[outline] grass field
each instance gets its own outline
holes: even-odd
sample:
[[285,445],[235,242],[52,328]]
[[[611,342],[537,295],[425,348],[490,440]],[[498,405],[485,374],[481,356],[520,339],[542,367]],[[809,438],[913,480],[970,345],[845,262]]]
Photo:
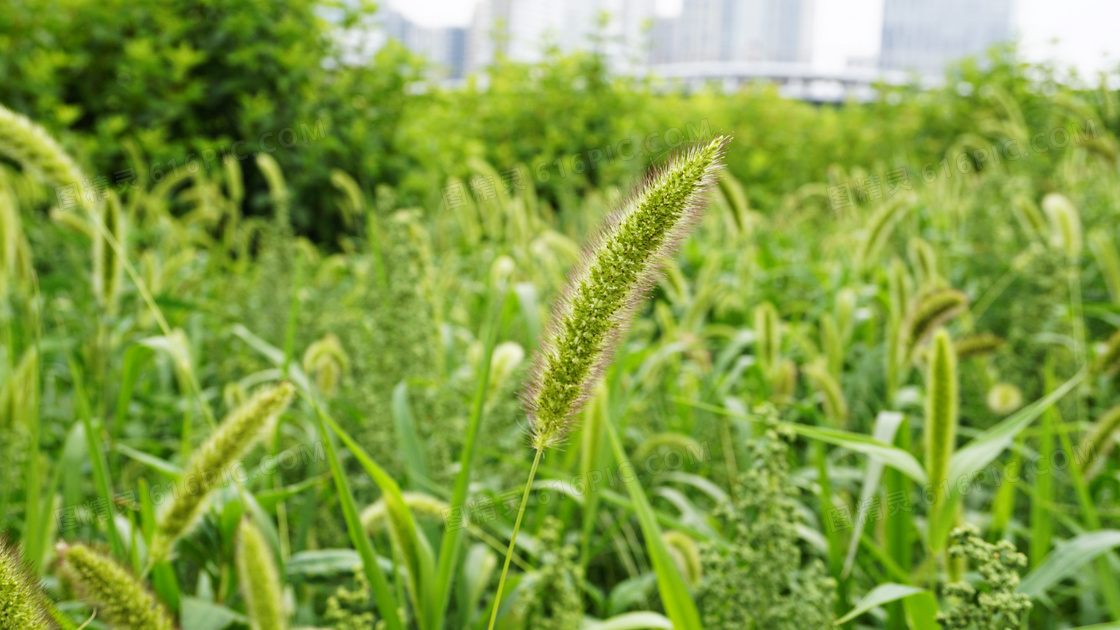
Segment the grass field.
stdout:
[[[138,144],[88,149],[95,136],[0,111],[0,530],[0,628],[500,628],[505,629],[1120,628],[1120,468],[1112,448],[1120,420],[1120,94],[1108,87],[1075,90],[1020,62],[962,71],[971,89],[896,90],[880,102],[817,108],[783,101],[767,88],[673,95],[606,78],[602,93],[566,97],[610,101],[602,132],[581,127],[569,142],[562,110],[540,115],[557,87],[535,77],[587,70],[562,59],[535,69],[511,65],[490,90],[401,92],[393,159],[417,169],[387,184],[362,169],[380,153],[329,171],[317,189],[300,175],[304,145],[346,141],[329,110],[323,126],[288,124],[294,146],[229,154],[220,150],[158,162]],[[694,191],[675,168],[718,133],[732,137],[689,234],[635,211],[668,208]],[[654,265],[669,232],[683,237],[659,270]],[[623,239],[620,219],[596,237],[612,210],[634,221]],[[113,154],[133,172],[123,183],[106,164]]]

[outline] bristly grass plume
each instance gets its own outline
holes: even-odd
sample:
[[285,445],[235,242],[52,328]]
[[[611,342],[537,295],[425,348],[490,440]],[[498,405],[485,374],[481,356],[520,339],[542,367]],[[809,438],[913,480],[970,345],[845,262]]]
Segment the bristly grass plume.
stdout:
[[0,629],[4,630],[13,629],[44,630],[52,627],[48,621],[44,606],[44,598],[27,566],[14,546],[9,545],[5,537],[0,536]]
[[616,341],[628,326],[630,318],[656,276],[663,261],[699,218],[706,190],[713,184],[729,138],[722,136],[685,151],[648,176],[645,184],[606,221],[602,230],[585,249],[584,258],[557,303],[551,327],[546,334],[524,400],[531,423],[531,445],[538,450],[561,444],[574,418],[608,364]]
[[609,363],[618,340],[667,257],[699,219],[708,189],[714,184],[730,137],[720,136],[683,151],[652,172],[638,189],[607,219],[601,231],[586,247],[582,264],[570,275],[570,280],[555,307],[552,323],[543,339],[528,386],[522,397],[530,422],[530,443],[536,452],[513,529],[488,628],[494,628],[505,581],[532,482],[544,450],[562,444],[574,420]]
[[173,630],[175,626],[168,612],[144,587],[135,577],[110,558],[82,544],[70,546],[59,542],[59,554],[62,558],[64,570],[69,582],[85,601],[96,608],[98,621],[108,623],[111,628],[135,630]]
[[290,383],[284,382],[277,386],[264,389],[231,413],[201,447],[191,457],[184,470],[183,479],[193,485],[193,491],[178,492],[173,502],[159,515],[157,536],[153,543],[152,555],[154,560],[164,559],[174,541],[189,531],[193,525],[209,493],[213,479],[220,470],[233,464],[260,438],[266,427],[289,405],[295,390]]

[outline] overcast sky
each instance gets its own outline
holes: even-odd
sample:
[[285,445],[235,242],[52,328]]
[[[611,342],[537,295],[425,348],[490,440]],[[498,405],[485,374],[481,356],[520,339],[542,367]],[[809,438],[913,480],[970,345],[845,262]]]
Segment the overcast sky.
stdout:
[[[1031,60],[1052,60],[1077,67],[1080,72],[1091,75],[1106,67],[1115,68],[1120,62],[1120,0],[1017,0],[1016,23],[1024,54]],[[813,47],[813,63],[821,67],[843,67],[849,58],[867,58],[877,54],[880,41],[883,0],[816,0],[815,4],[815,29]],[[388,0],[390,4],[414,21],[427,26],[466,26],[469,22],[477,0]],[[679,11],[681,0],[655,0],[659,14],[672,14]]]

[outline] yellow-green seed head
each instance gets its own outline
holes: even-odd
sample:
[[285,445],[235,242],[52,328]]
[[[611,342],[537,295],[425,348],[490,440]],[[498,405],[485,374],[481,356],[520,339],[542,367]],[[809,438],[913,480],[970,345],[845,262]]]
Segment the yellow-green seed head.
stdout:
[[701,552],[695,540],[684,533],[674,530],[670,530],[662,533],[662,538],[677,568],[690,586],[696,586],[703,577]]
[[959,408],[959,387],[956,358],[950,335],[943,328],[937,330],[932,343],[926,381],[925,447],[927,475],[935,493],[931,514],[935,513],[943,497],[941,483],[947,479],[950,460],[954,451]]
[[1005,341],[1001,338],[994,334],[985,332],[966,336],[956,341],[955,346],[958,359],[963,360],[975,357],[985,356],[994,352],[1004,345]]
[[1070,258],[1078,258],[1082,245],[1082,233],[1080,217],[1072,202],[1064,195],[1057,193],[1049,193],[1042,199],[1042,207],[1048,218],[1050,225],[1051,244],[1063,250]]
[[1019,388],[1011,384],[1005,383],[998,383],[989,390],[987,397],[987,405],[992,412],[1001,415],[1007,415],[1019,409],[1023,403],[1023,395]]
[[321,339],[309,345],[303,357],[302,363],[304,371],[309,375],[315,378],[317,387],[320,392],[329,395],[334,393],[342,376],[349,368],[350,361],[338,337],[331,332]]
[[531,425],[531,446],[541,449],[559,445],[608,364],[618,340],[665,259],[694,224],[705,201],[705,192],[714,182],[729,138],[722,136],[682,152],[648,176],[644,185],[634,192],[608,220],[597,238],[586,249],[583,263],[576,270],[555,308],[552,323],[541,347],[530,383],[523,397]]
[[782,341],[781,320],[776,308],[771,302],[764,302],[756,307],[753,312],[753,322],[756,339],[756,359],[762,371],[769,380],[773,379],[781,362],[781,345]]
[[243,518],[239,527],[236,555],[236,562],[241,591],[244,598],[252,630],[284,630],[288,627],[287,618],[283,610],[281,584],[272,551],[258,527],[249,518]]
[[1093,368],[1095,372],[1101,373],[1112,376],[1120,371],[1120,328],[1110,336],[1110,337],[1104,344],[1096,359],[1093,364]]
[[99,622],[108,624],[111,628],[123,630],[173,630],[174,624],[167,611],[135,577],[110,558],[82,544],[68,546],[64,543],[59,543],[58,551],[63,562],[62,567],[68,581],[83,600],[96,609],[96,617]]
[[[21,115],[0,106],[0,153],[14,160],[24,168],[38,173],[42,179],[56,186],[76,184],[82,182],[82,173],[76,164],[62,148],[43,128]],[[86,196],[78,195],[80,200],[84,200]]]
[[843,426],[847,424],[849,413],[849,409],[840,384],[830,371],[821,363],[813,363],[805,368],[805,372],[813,386],[821,396],[823,409],[829,420],[836,426]]
[[1078,447],[1079,455],[1083,460],[1081,466],[1082,470],[1090,470],[1094,468],[1093,464],[1098,461],[1103,461],[1114,446],[1113,434],[1120,428],[1120,403],[1102,413],[1094,422],[1091,429],[1083,438]]
[[275,386],[262,389],[248,401],[228,415],[202,446],[193,453],[184,470],[180,491],[175,494],[173,500],[159,516],[157,536],[153,544],[152,556],[156,559],[163,559],[170,550],[170,546],[193,526],[212,488],[212,483],[225,470],[239,460],[258,440],[276,417],[290,404],[295,390],[290,383],[285,382]]
[[963,311],[968,305],[968,298],[963,292],[953,289],[944,289],[931,292],[917,298],[910,307],[905,321],[900,331],[904,338],[899,346],[906,361],[914,356],[914,350],[927,339],[939,327]]
[[[403,492],[402,497],[406,506],[413,516],[435,520],[442,519],[448,506],[445,502],[426,494],[415,492]],[[363,510],[361,517],[361,521],[366,529],[372,534],[382,532],[388,524],[388,507],[384,499],[380,499]]]
[[1090,247],[1103,276],[1110,296],[1113,302],[1120,303],[1120,253],[1117,249],[1114,239],[1104,230],[1097,230],[1090,235]]
[[4,537],[0,537],[0,630],[46,630],[53,627],[50,623],[44,607],[44,596],[33,580],[32,575],[14,546],[10,546]]
[[[115,309],[117,295],[121,284],[123,273],[123,263],[105,234],[97,231],[93,236],[92,254],[93,258],[93,290],[99,305],[111,312]],[[126,226],[124,214],[118,197],[110,190],[107,199],[93,211],[99,212],[108,235],[123,249],[126,243]]]

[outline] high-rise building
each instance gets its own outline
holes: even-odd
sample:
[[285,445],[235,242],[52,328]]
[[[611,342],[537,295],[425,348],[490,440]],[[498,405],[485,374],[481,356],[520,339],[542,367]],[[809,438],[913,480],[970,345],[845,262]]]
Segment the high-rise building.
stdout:
[[[368,17],[358,26],[340,31],[337,35],[342,51],[343,62],[359,64],[368,62],[390,39],[398,41],[415,54],[422,56],[430,62],[433,78],[454,79],[463,77],[466,69],[466,53],[467,31],[463,28],[434,28],[422,26],[412,22],[399,12],[387,7],[379,9],[374,15]],[[338,14],[327,14],[326,19],[339,20]]]
[[653,64],[712,62],[809,62],[811,54],[813,0],[683,0],[680,13],[675,17],[658,19],[653,28],[651,60]]
[[989,47],[1012,37],[1014,0],[986,0],[982,2],[967,0],[942,0],[936,3],[925,0],[885,0],[880,61],[882,69],[915,71],[927,75],[941,75],[948,63],[962,57],[981,54]]
[[644,65],[646,32],[654,17],[654,0],[480,0],[468,34],[468,69],[475,70],[482,68],[493,61],[499,52],[512,60],[524,62],[540,61],[550,46],[566,53],[581,49],[598,49],[616,70],[625,70],[634,65]]

